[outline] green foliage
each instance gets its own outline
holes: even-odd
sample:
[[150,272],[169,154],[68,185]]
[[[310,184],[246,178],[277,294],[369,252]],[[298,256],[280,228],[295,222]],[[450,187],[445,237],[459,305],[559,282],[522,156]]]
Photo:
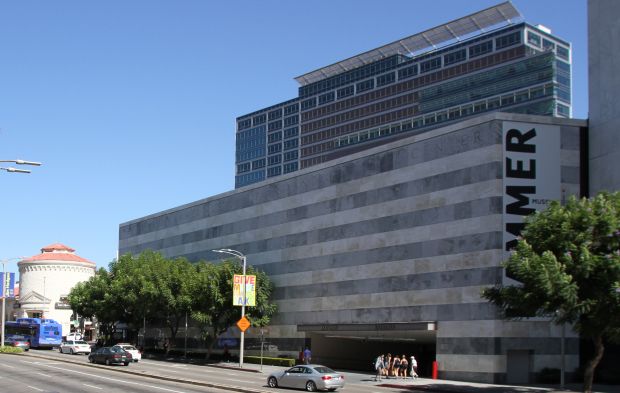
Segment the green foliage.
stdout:
[[113,286],[112,277],[105,269],[101,268],[95,275],[85,282],[78,283],[69,293],[68,300],[73,310],[83,316],[91,318],[96,317],[99,324],[100,335],[105,339],[111,337],[115,331],[118,321],[124,320],[123,308],[118,307],[118,300],[122,295],[113,291],[118,288]]
[[573,323],[576,330],[589,338],[598,333],[611,340],[618,340],[620,336],[620,295],[617,291],[620,286],[620,193],[609,194],[603,193],[591,199],[580,199],[572,198],[563,206],[553,201],[548,208],[527,218],[524,232],[509,260],[504,264],[507,274],[519,281],[521,285],[498,286],[484,291],[483,296],[498,306],[508,318],[535,316],[552,316],[557,323]]
[[[228,261],[218,264],[203,262],[192,264],[183,258],[169,259],[156,252],[146,251],[136,256],[127,254],[110,263],[108,271],[101,269],[88,281],[77,284],[69,294],[68,299],[73,310],[86,317],[96,317],[102,334],[106,338],[111,338],[114,333],[118,322],[125,322],[135,329],[139,329],[145,320],[163,322],[170,330],[170,342],[173,342],[181,323],[185,318],[186,312],[201,324],[204,338],[211,344],[221,334],[234,325],[240,317],[240,308],[232,305],[233,274],[242,274],[242,266],[236,261]],[[270,301],[273,285],[265,273],[248,266],[246,273],[257,275],[257,307],[246,307],[246,315],[254,327],[267,325],[277,306]]]
[[25,351],[22,348],[10,346],[0,346],[0,353],[5,353],[12,354],[21,353]]
[[[203,262],[196,265],[196,277],[193,296],[192,318],[200,323],[202,327],[203,337],[211,348],[217,337],[233,326],[239,320],[241,307],[232,306],[233,292],[233,275],[242,273],[242,267],[238,261],[234,260],[215,264]],[[256,290],[256,307],[246,307],[246,316],[254,327],[266,326],[276,311],[276,305],[270,301],[273,285],[265,273],[248,266],[246,275],[257,275]]]
[[[262,364],[267,365],[279,366],[286,367],[293,367],[296,361],[295,359],[287,358],[282,358],[262,357]],[[244,356],[244,363],[259,364],[261,363],[261,356]]]
[[527,218],[525,228],[512,255],[504,264],[508,276],[518,281],[518,285],[501,285],[483,290],[483,296],[498,307],[507,319],[536,316],[550,317],[557,323],[569,323],[584,337],[591,339],[595,347],[595,353],[586,366],[584,374],[584,391],[591,391],[594,371],[604,352],[603,340],[620,341],[620,191],[612,194],[602,193],[591,199],[580,199],[572,198],[563,206],[557,202],[552,202],[548,208]]

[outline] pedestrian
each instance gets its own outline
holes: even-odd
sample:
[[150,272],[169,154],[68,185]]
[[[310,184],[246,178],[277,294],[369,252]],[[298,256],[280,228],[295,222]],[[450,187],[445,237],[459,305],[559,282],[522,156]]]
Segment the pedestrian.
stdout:
[[381,381],[381,377],[383,373],[383,369],[385,368],[384,359],[384,355],[382,354],[376,358],[374,367],[376,372],[375,381]]
[[407,378],[407,376],[408,362],[406,357],[407,356],[403,354],[401,358],[400,365],[400,373],[404,380],[405,379]]
[[411,374],[412,379],[417,379],[418,377],[417,371],[418,365],[417,361],[413,355],[412,355],[410,359],[410,363],[411,369],[410,376]]
[[169,345],[169,341],[167,337],[164,341],[163,345],[164,351],[167,356],[168,353]]
[[400,367],[400,359],[398,355],[395,355],[394,358],[392,366],[392,375],[397,379],[398,379]]
[[303,360],[305,364],[310,364],[311,362],[311,350],[307,346],[303,352]]
[[384,374],[386,377],[386,379],[388,379],[392,372],[392,357],[391,353],[388,353],[384,363],[385,363],[384,370]]

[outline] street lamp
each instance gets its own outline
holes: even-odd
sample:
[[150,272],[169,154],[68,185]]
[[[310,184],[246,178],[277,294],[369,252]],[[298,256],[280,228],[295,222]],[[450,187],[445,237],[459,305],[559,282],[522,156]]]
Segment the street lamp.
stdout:
[[[39,162],[29,161],[18,159],[16,160],[0,160],[0,163],[13,163],[19,165],[23,165],[39,166],[43,165]],[[0,170],[3,170],[7,172],[16,173],[28,173],[32,172],[30,170],[20,169],[12,167],[0,167]]]
[[[243,301],[242,304],[241,318],[243,319],[245,315],[246,291],[246,256],[242,253],[238,251],[230,249],[217,249],[211,251],[228,254],[238,257],[242,262],[243,267],[242,280]],[[240,344],[240,352],[239,367],[242,368],[243,367],[244,345],[244,331],[241,331]]]
[[1,346],[4,346],[5,338],[5,305],[7,292],[6,281],[6,271],[5,264],[10,261],[24,259],[24,257],[17,257],[15,258],[10,258],[1,260],[2,266],[3,279],[2,286],[2,305],[1,328]]

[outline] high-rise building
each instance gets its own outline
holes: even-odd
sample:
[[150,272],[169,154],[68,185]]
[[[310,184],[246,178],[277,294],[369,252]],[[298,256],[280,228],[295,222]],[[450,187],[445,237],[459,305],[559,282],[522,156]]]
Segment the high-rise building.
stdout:
[[569,43],[553,35],[547,27],[529,25],[509,1],[296,77],[300,84],[298,97],[237,118],[236,151],[236,188],[312,166],[485,112],[498,111],[571,118],[571,47]]

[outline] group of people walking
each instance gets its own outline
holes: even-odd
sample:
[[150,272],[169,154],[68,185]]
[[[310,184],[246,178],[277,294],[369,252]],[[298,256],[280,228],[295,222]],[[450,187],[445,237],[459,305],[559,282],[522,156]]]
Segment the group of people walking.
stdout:
[[409,376],[413,379],[418,378],[417,369],[418,366],[417,361],[413,355],[408,360],[406,355],[399,356],[388,353],[386,356],[382,354],[377,357],[374,365],[376,373],[375,380],[378,381],[385,377],[386,379],[392,377],[405,379]]

